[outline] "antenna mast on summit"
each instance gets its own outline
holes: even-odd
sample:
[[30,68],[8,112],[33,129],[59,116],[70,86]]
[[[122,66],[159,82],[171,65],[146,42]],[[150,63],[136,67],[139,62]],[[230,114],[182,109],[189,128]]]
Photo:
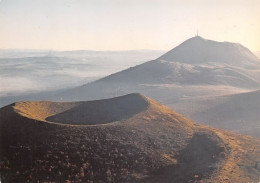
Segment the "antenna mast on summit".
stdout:
[[196,36],[197,38],[199,36],[198,31],[197,29]]

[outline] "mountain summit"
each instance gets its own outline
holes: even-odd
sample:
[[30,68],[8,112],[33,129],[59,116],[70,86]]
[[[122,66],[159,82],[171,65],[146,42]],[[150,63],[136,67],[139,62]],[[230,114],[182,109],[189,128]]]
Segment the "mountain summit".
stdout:
[[197,85],[201,84],[206,85],[226,85],[247,88],[252,88],[256,86],[260,86],[260,76],[258,70],[260,70],[260,61],[245,47],[237,43],[219,42],[204,39],[201,37],[197,36],[187,40],[175,48],[171,50],[157,59],[127,69],[96,81],[96,83],[118,83],[139,85],[140,84],[170,84],[193,85]]
[[219,62],[234,65],[238,65],[242,66],[248,64],[256,63],[260,61],[257,58],[250,50],[238,43],[223,42],[219,42],[205,39],[199,36],[197,36],[189,39],[184,42],[178,46],[158,58],[159,60],[172,61],[190,64],[198,64],[212,62]]

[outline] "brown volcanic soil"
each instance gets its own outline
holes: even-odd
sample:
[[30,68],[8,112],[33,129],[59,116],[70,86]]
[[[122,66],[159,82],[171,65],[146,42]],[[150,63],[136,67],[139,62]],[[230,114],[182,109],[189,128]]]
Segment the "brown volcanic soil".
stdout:
[[260,141],[252,138],[215,129],[195,124],[164,106],[150,99],[138,94],[131,94],[126,96],[105,100],[86,102],[59,103],[53,102],[19,102],[0,109],[0,169],[2,182],[70,182],[170,182],[184,183],[191,182],[258,182],[260,174]]

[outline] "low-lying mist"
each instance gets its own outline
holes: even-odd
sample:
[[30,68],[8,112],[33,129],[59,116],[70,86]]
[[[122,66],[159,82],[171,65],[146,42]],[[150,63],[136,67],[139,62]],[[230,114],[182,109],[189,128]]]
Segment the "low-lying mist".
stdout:
[[87,83],[113,73],[141,63],[157,57],[161,55],[163,51],[142,50],[130,51],[109,51],[105,52],[89,51],[70,51],[66,52],[32,51],[12,50],[6,51],[0,50],[0,96],[7,96],[25,94],[33,92],[39,92],[73,87]]

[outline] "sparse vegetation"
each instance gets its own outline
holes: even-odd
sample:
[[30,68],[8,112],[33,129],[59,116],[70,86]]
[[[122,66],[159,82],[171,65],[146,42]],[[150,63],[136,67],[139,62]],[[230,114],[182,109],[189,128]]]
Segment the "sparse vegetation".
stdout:
[[[0,169],[2,182],[104,182],[211,182],[229,182],[258,181],[260,172],[259,168],[260,154],[260,144],[259,140],[205,127],[195,124],[156,102],[137,94],[125,96],[129,100],[136,96],[139,103],[133,103],[132,107],[143,102],[147,104],[146,110],[142,110],[129,117],[121,116],[123,120],[100,125],[71,125],[47,122],[48,115],[57,115],[53,112],[60,113],[63,107],[61,102],[57,104],[49,102],[48,106],[61,106],[46,109],[36,108],[35,105],[42,106],[47,105],[39,103],[20,103],[4,107],[0,111],[0,138]],[[75,103],[65,110],[73,111],[73,107],[78,105]],[[42,111],[37,113],[33,117],[35,110]]]

